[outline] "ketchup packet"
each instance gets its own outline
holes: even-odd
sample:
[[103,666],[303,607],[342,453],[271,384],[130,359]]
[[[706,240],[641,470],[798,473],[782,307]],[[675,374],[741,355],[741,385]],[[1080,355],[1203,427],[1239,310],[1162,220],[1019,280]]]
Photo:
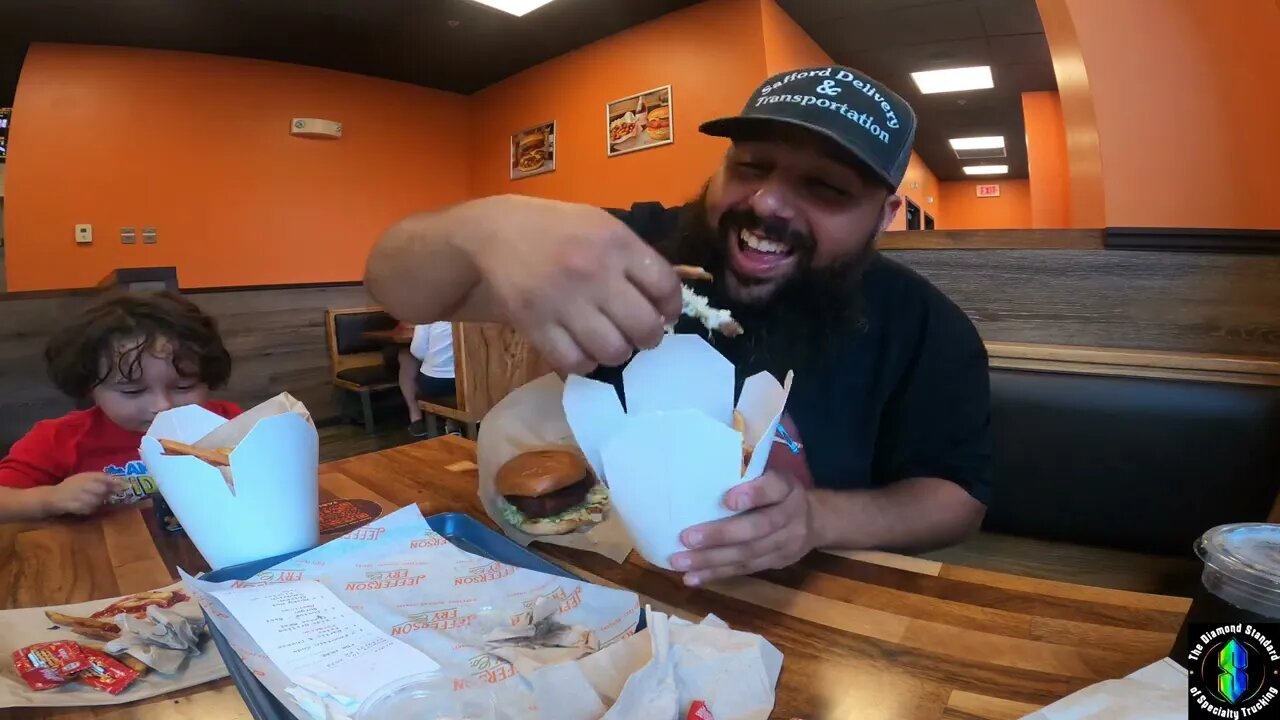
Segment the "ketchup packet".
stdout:
[[88,660],[83,649],[78,643],[71,641],[56,641],[35,644],[15,650],[12,655],[14,665],[18,675],[34,690],[46,690],[65,684],[77,673],[88,667]]
[[698,700],[692,703],[687,714],[685,720],[714,720],[714,716],[703,701]]
[[135,680],[139,677],[139,673],[116,660],[111,656],[91,648],[83,648],[84,653],[88,660],[88,667],[81,674],[76,677],[77,681],[116,696],[124,690]]

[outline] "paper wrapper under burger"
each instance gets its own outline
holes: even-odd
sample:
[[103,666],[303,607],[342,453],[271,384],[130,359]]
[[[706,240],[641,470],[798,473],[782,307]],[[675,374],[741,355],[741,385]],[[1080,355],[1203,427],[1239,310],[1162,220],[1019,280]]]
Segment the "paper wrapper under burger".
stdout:
[[[309,548],[319,543],[318,490],[318,436],[306,407],[284,392],[229,421],[195,404],[160,412],[141,442],[140,453],[159,489],[202,556],[215,569]],[[217,467],[189,455],[166,455],[158,440],[172,439],[201,448],[232,448],[229,467]]]
[[478,435],[478,450],[479,496],[486,512],[508,537],[525,546],[536,540],[547,543],[596,552],[621,563],[633,548],[631,540],[611,507],[603,521],[589,528],[564,535],[532,536],[508,525],[503,519],[501,509],[502,498],[495,488],[498,469],[510,459],[524,452],[550,448],[577,447],[565,417],[562,400],[565,385],[555,374],[547,374],[519,388],[505,397],[484,416]]

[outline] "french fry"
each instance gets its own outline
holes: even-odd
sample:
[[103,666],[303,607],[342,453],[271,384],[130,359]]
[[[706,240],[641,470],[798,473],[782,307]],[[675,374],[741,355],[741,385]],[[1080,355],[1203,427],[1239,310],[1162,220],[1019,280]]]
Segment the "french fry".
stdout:
[[166,454],[171,455],[186,455],[195,457],[215,466],[230,466],[229,454],[232,449],[226,448],[209,449],[200,448],[184,443],[167,439],[161,439],[160,443]]
[[742,465],[741,472],[745,473],[751,457],[753,449],[748,444],[746,434],[745,418],[739,410],[735,409],[733,412],[733,419],[732,419],[734,430],[738,432],[742,435]]
[[700,267],[687,265],[675,265],[673,267],[678,277],[683,280],[694,280],[711,281],[715,278],[710,272]]
[[45,611],[46,616],[52,623],[62,626],[76,634],[101,641],[108,641],[116,639],[119,635],[119,628],[115,623],[97,619],[72,616],[52,611]]

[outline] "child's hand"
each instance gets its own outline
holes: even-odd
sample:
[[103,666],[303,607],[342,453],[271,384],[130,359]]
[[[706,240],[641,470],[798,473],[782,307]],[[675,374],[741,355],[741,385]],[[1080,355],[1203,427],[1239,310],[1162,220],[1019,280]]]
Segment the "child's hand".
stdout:
[[59,484],[42,488],[44,495],[46,515],[72,514],[83,515],[91,514],[103,505],[111,495],[124,489],[126,485],[126,479],[101,472],[85,472],[68,477]]

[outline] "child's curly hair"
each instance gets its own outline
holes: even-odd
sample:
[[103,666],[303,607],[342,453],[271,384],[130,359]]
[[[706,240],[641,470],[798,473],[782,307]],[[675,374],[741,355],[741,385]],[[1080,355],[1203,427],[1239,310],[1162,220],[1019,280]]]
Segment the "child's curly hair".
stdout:
[[[80,317],[54,334],[46,347],[45,356],[49,377],[62,392],[75,399],[83,399],[116,371],[124,378],[132,380],[141,376],[142,352],[154,348],[161,339],[172,345],[172,364],[180,376],[197,378],[211,389],[222,387],[230,377],[231,358],[219,334],[216,322],[191,301],[166,291],[113,293],[99,300],[84,311]],[[116,346],[122,340],[137,343],[122,351]]]

